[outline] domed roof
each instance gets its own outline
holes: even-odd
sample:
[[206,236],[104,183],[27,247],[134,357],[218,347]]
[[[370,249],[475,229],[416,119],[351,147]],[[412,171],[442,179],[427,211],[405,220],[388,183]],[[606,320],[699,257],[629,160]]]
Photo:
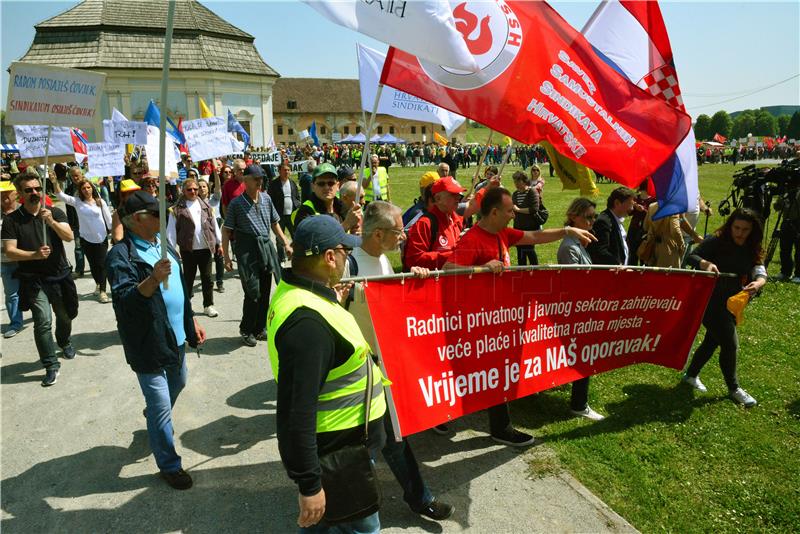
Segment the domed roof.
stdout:
[[[86,0],[64,12],[36,25],[36,35],[30,48],[20,61],[78,68],[162,69],[164,38],[168,2],[161,0]],[[279,76],[263,59],[255,48],[254,37],[229,23],[195,0],[178,0],[176,4],[170,65],[171,70],[202,70]]]

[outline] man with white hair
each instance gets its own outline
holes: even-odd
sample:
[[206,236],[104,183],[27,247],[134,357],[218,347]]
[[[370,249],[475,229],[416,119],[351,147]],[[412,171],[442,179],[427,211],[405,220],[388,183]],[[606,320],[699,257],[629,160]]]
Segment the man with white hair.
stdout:
[[363,185],[365,196],[365,201],[368,203],[377,200],[381,200],[390,201],[388,175],[386,168],[379,165],[380,160],[378,155],[373,154],[370,159],[370,167],[367,172],[367,176],[363,181]]
[[[385,253],[397,249],[405,237],[403,226],[401,209],[394,205],[381,201],[374,201],[364,209],[362,245],[354,249],[348,259],[349,276],[365,276],[395,274],[392,266]],[[388,411],[384,418],[384,426],[387,438],[382,454],[403,489],[403,498],[413,511],[435,520],[444,520],[452,515],[454,508],[451,504],[436,500],[422,478],[418,464],[407,439],[396,441]],[[359,285],[354,288],[353,300],[346,302],[346,306],[355,318],[373,353],[377,354],[378,346],[373,326],[363,292],[363,286]],[[422,278],[427,277],[429,273],[428,269],[421,267],[412,267],[410,272]]]

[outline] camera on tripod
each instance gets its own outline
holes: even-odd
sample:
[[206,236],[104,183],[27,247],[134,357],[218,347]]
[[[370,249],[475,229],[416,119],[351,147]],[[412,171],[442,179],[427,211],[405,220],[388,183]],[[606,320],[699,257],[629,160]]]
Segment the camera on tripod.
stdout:
[[718,210],[721,216],[728,216],[735,208],[748,208],[759,214],[764,222],[766,236],[774,200],[774,207],[778,214],[767,250],[765,261],[765,266],[769,264],[777,246],[780,229],[780,224],[784,214],[792,210],[797,199],[800,188],[800,158],[795,158],[791,160],[783,160],[780,165],[770,168],[764,167],[758,168],[754,165],[749,165],[734,174],[730,193],[719,205]]

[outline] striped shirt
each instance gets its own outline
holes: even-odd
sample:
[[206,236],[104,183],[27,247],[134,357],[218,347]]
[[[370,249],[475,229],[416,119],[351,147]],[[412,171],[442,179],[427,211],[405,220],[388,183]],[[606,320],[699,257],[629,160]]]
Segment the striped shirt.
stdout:
[[227,208],[224,227],[236,231],[266,237],[270,237],[270,226],[279,222],[279,215],[270,198],[266,192],[259,192],[259,202],[255,204],[246,192],[231,201]]

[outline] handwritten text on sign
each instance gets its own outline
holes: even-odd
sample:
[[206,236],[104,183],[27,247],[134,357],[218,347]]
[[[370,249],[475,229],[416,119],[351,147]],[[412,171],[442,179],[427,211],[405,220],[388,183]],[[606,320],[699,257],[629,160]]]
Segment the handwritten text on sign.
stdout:
[[103,88],[105,74],[83,70],[62,68],[43,65],[16,62],[11,65],[5,122],[9,124],[41,124],[57,126],[93,127]]
[[125,174],[125,167],[124,162],[125,146],[117,143],[87,143],[87,153],[89,168],[87,173],[87,177],[121,176]]
[[369,282],[365,290],[383,361],[392,384],[392,392],[402,435],[412,434],[460,416],[609,370],[644,362],[680,369],[685,361],[716,279],[700,275],[626,272],[564,270],[560,271],[511,272],[496,276],[490,274],[450,276],[439,279]]
[[231,151],[230,135],[227,130],[227,120],[221,117],[208,117],[183,122],[183,129],[190,155],[194,161],[202,161],[228,155]]

